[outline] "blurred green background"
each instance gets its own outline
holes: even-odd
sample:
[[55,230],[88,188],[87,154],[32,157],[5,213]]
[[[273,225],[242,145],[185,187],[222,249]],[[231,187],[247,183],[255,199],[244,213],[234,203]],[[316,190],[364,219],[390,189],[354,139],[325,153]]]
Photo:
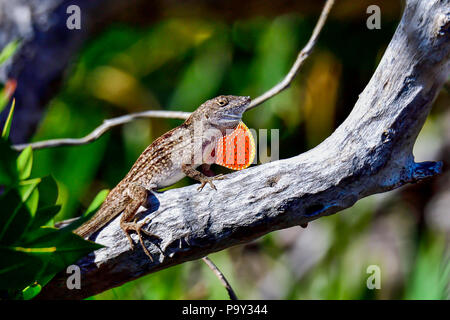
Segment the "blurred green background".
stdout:
[[[90,132],[105,119],[133,112],[154,109],[192,111],[205,100],[220,94],[249,95],[254,98],[281,80],[292,64],[298,52],[309,38],[319,13],[292,12],[275,17],[259,15],[240,20],[228,21],[212,18],[167,17],[149,26],[114,24],[88,42],[70,67],[64,87],[52,101],[33,141],[64,137],[80,137]],[[293,228],[272,233],[246,245],[237,246],[210,256],[226,276],[241,299],[449,299],[449,226],[438,222],[449,220],[448,207],[433,206],[433,195],[441,191],[433,181],[364,199],[345,211],[310,223],[307,229]],[[373,73],[394,32],[401,15],[400,1],[383,2],[381,30],[367,30],[365,7],[355,8],[350,1],[334,10],[325,27],[315,50],[290,88],[276,97],[244,115],[244,122],[253,129],[279,129],[280,158],[291,157],[314,147],[333,132],[348,114]],[[59,203],[64,205],[58,218],[62,220],[80,215],[100,189],[115,187],[146,146],[163,133],[180,124],[180,120],[142,119],[114,129],[92,144],[35,151],[34,174],[41,176],[50,173],[56,178],[60,189]],[[155,273],[97,295],[92,299],[228,299],[227,293],[212,272],[200,261],[193,261]],[[443,89],[416,145],[418,161],[442,157],[441,148],[444,143],[444,114],[448,113],[449,100],[448,89]],[[381,290],[368,290],[366,268],[375,264],[381,268]],[[173,187],[180,187],[194,182],[186,178]]]

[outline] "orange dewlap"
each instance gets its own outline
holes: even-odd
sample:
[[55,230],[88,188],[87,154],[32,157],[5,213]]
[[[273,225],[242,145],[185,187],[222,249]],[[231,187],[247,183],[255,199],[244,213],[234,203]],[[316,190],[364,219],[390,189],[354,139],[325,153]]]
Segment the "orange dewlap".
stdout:
[[229,134],[222,137],[218,142],[216,148],[216,158],[215,163],[233,170],[241,170],[247,168],[253,162],[256,152],[255,143],[252,134],[246,125],[241,121],[234,131]]

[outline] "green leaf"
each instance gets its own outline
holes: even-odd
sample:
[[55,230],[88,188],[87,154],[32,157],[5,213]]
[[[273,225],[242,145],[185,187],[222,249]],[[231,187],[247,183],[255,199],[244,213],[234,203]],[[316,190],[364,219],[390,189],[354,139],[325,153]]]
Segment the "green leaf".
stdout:
[[[2,258],[0,264],[0,289],[6,289],[10,292],[16,292],[15,298],[30,299],[39,293],[40,287],[66,266],[73,263],[90,252],[103,246],[85,240],[70,232],[47,227],[39,227],[54,217],[61,208],[55,205],[58,195],[57,183],[50,175],[48,177],[20,181],[14,189],[8,189],[0,198],[0,207],[2,211],[0,215],[0,254]],[[16,168],[20,171],[23,178],[29,176],[31,154],[29,150],[22,152],[18,159],[12,159],[12,156],[8,157],[9,163],[16,162]],[[7,142],[1,142],[0,144],[7,153],[11,151]],[[8,178],[9,181],[17,181],[17,179]],[[36,286],[31,284],[37,281]]]
[[18,188],[10,190],[0,197],[0,207],[5,213],[0,216],[0,243],[10,244],[19,239],[22,234],[26,231],[36,211],[38,203],[38,197],[37,186],[41,179],[31,179],[33,180],[22,181]]
[[8,116],[3,129],[2,134],[2,138],[5,140],[7,140],[9,136],[12,120],[13,115],[15,107],[15,100],[14,98],[8,115]]
[[22,294],[24,300],[30,300],[39,294],[42,288],[42,286],[38,284],[33,284],[23,289]]
[[60,205],[55,205],[56,201],[58,197],[58,188],[56,182],[52,176],[47,176],[40,179],[41,181],[37,187],[39,193],[39,197],[38,201],[37,210],[29,227],[29,231],[31,231],[45,225],[60,211],[61,207]]
[[41,182],[38,187],[39,193],[39,203],[38,207],[41,208],[55,205],[56,202],[58,197],[58,187],[56,182],[54,178],[50,175],[42,178],[41,177]]
[[[29,199],[33,192],[39,184],[41,180],[40,178],[36,178],[34,179],[33,179],[21,181],[17,187],[17,189],[20,195],[22,200],[24,203]],[[34,210],[32,213],[36,212]],[[37,208],[37,204],[36,202],[36,206]]]
[[39,285],[45,285],[54,275],[62,270],[69,265],[74,263],[87,254],[97,249],[102,248],[102,246],[93,242],[87,241],[76,235],[70,232],[65,232],[55,228],[43,227],[29,235],[27,234],[24,241],[17,245],[0,248],[0,254],[2,257],[0,264],[0,289],[22,289],[36,281]]
[[61,253],[68,252],[73,252],[81,250],[88,250],[88,252],[104,247],[91,241],[87,241],[72,233],[64,231],[64,230],[51,227],[42,227],[34,234],[39,236],[31,238],[29,236],[23,243],[27,250],[22,249],[20,250],[40,254],[45,254],[49,252],[57,252]]
[[96,212],[100,207],[102,203],[103,203],[109,192],[110,191],[106,189],[101,191],[100,191],[94,199],[88,208],[85,213],[76,220],[68,225],[60,229],[63,230],[70,231],[74,230],[90,219]]
[[20,244],[22,247],[26,247],[31,246],[32,243],[36,243],[41,242],[42,238],[45,238],[48,234],[53,232],[54,230],[58,230],[53,227],[42,226],[38,228],[33,230],[32,230],[23,236],[21,240]]
[[99,192],[91,203],[86,211],[83,216],[89,216],[96,212],[97,211],[106,198],[109,193],[109,191],[108,189],[104,189]]
[[[45,268],[39,273],[38,280],[44,279],[50,280],[52,276],[68,266],[74,263],[92,251],[102,248],[103,246],[93,242],[85,240],[77,235],[70,232],[65,232],[64,230],[55,228],[43,227],[40,231],[41,235],[29,243],[25,243],[26,248],[31,254],[40,256],[45,263]],[[45,283],[39,282],[44,285]]]
[[3,88],[0,92],[0,112],[2,111],[9,101],[9,98],[4,89]]
[[35,281],[41,268],[43,267],[43,262],[39,258],[23,252],[19,252],[8,248],[0,248],[0,255],[3,257],[0,260],[0,289],[8,289],[12,290],[17,289],[22,289]]
[[26,179],[30,176],[32,167],[33,159],[33,154],[31,146],[29,146],[22,151],[17,159],[17,167],[19,179],[22,180]]
[[18,47],[19,43],[20,42],[16,40],[11,42],[3,48],[3,49],[0,53],[0,65],[4,63],[6,61],[14,54]]
[[29,231],[31,231],[45,225],[60,211],[61,207],[60,205],[53,205],[55,206],[50,206],[38,209],[29,228]]
[[24,203],[30,213],[32,217],[34,217],[37,210],[38,205],[39,195],[37,188],[35,188],[31,193]]
[[[14,189],[10,190],[0,197],[0,207],[2,211],[0,215],[0,244],[7,245],[11,244],[18,240],[22,236],[31,220],[31,214],[26,206],[23,206],[24,202],[18,191]],[[28,195],[32,195],[30,191]]]
[[15,183],[18,179],[17,169],[16,162],[16,153],[10,147],[9,142],[2,139],[0,139],[0,185],[4,185],[9,186]]

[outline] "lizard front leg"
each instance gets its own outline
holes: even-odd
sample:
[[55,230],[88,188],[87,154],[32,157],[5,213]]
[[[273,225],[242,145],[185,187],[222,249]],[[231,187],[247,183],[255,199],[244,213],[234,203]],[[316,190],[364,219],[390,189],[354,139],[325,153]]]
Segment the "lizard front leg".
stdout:
[[133,241],[128,231],[135,231],[139,238],[140,243],[144,251],[153,263],[153,259],[150,253],[145,246],[142,237],[142,233],[151,236],[155,236],[141,228],[147,223],[147,221],[137,222],[136,213],[140,206],[147,202],[148,190],[145,188],[137,184],[131,183],[127,188],[127,195],[129,199],[127,204],[122,214],[120,222],[120,227],[125,233],[129,241],[132,248],[134,248]]
[[222,174],[217,175],[212,177],[209,177],[197,170],[192,165],[188,164],[183,164],[182,166],[182,170],[184,174],[189,177],[198,181],[202,183],[198,189],[200,192],[206,184],[207,183],[215,190],[217,190],[215,186],[212,181],[215,180],[221,180],[225,178]]

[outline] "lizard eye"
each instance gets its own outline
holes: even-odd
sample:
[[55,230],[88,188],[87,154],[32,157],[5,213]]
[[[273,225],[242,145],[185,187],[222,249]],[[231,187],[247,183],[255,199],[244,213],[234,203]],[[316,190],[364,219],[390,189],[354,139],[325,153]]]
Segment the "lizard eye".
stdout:
[[228,104],[228,100],[225,98],[220,98],[218,101],[219,106],[226,106],[224,105]]

